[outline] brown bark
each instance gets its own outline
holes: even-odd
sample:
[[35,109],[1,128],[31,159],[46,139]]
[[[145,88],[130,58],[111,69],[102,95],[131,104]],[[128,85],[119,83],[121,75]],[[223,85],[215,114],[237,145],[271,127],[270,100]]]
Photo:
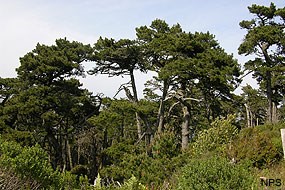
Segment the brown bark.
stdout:
[[[145,125],[145,131],[147,145],[151,143],[150,142],[152,135],[152,131],[147,118],[142,114],[138,112],[135,113],[137,126],[138,139],[141,140],[143,137],[143,127],[142,120]],[[138,104],[138,97],[137,92],[134,75],[133,70],[130,70],[131,86],[132,86],[133,96],[131,93],[125,86],[124,89],[129,100],[135,104]]]
[[137,129],[138,139],[141,139],[142,137],[142,124],[138,113],[137,112],[135,113],[136,121]]
[[58,165],[59,166],[63,167],[62,166],[62,145],[58,143],[57,139],[55,137],[50,131],[51,130],[47,130],[47,138],[50,146],[53,148],[54,152],[53,154],[54,158],[52,160],[52,165],[54,169],[56,169]]
[[182,137],[181,138],[181,147],[182,151],[186,150],[188,148],[189,140],[189,134],[190,116],[190,110],[189,110],[191,106],[190,105],[186,100],[185,98],[188,95],[186,91],[186,84],[182,82],[181,87],[180,97],[177,97],[180,102],[182,106],[183,116],[182,128],[181,133]]

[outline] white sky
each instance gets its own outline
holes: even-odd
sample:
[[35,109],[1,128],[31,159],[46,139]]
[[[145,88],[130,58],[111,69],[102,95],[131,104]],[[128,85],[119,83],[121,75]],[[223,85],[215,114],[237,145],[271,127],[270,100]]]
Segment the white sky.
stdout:
[[[15,69],[19,66],[19,58],[34,49],[37,43],[49,45],[54,43],[55,39],[67,37],[70,41],[79,41],[85,43],[94,44],[100,36],[118,39],[123,38],[135,38],[135,28],[144,25],[149,26],[152,20],[157,18],[162,19],[171,25],[179,23],[185,31],[196,32],[209,32],[215,35],[221,46],[229,53],[233,53],[235,58],[241,63],[245,62],[246,58],[237,54],[237,49],[243,38],[245,31],[241,30],[239,26],[239,21],[252,18],[247,9],[250,4],[269,5],[271,1],[261,0],[167,0],[51,0],[47,1],[41,0],[0,0],[0,77],[16,77]],[[129,81],[127,78],[111,78],[100,76],[90,76],[81,80],[86,88],[95,93],[102,92],[106,95],[112,97],[121,83]],[[138,74],[136,78],[138,82],[139,93],[142,94],[143,85],[146,79],[150,79],[149,75]],[[285,0],[275,0],[274,3],[279,7],[285,7]],[[243,82],[255,85],[252,80],[248,78]],[[93,65],[87,64],[86,69],[90,68]]]

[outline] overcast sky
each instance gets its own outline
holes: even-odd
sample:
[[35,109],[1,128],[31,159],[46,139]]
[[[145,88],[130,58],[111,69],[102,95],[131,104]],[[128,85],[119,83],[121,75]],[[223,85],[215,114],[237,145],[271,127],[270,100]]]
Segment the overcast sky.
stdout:
[[[246,32],[240,29],[239,24],[241,20],[252,18],[248,11],[247,7],[253,4],[265,5],[268,6],[271,1],[261,0],[48,0],[0,0],[0,26],[1,31],[0,40],[0,77],[16,77],[15,68],[20,67],[19,58],[34,49],[37,43],[49,45],[53,44],[55,39],[67,37],[70,41],[78,41],[90,44],[94,44],[100,36],[118,39],[123,38],[135,38],[135,28],[144,25],[150,25],[151,21],[158,18],[164,20],[171,25],[179,23],[185,31],[193,32],[197,31],[202,32],[209,32],[215,35],[220,44],[228,53],[232,53],[237,60],[241,63],[245,62],[246,58],[237,54],[237,49],[243,38]],[[129,80],[125,78],[118,78],[114,79],[100,76],[91,76],[81,80],[86,88],[95,93],[102,92],[108,96],[113,96],[121,83]],[[144,81],[150,76],[138,74],[136,77],[139,83],[139,90],[141,95]],[[275,0],[274,3],[279,7],[285,7],[285,0]],[[255,84],[248,79],[244,83]],[[90,68],[93,65],[87,64],[86,69]]]

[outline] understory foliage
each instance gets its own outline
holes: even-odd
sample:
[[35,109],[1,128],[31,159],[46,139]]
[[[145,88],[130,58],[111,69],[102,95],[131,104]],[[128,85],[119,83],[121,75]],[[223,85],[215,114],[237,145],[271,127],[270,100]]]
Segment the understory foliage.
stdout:
[[232,143],[228,145],[227,150],[228,156],[233,159],[237,162],[249,162],[251,166],[259,168],[265,168],[278,162],[282,159],[283,155],[282,145],[280,135],[280,128],[284,128],[284,124],[277,125],[271,126],[266,125],[262,126],[259,126],[255,128],[247,128],[242,130],[239,134],[237,138]]
[[165,179],[169,178],[175,170],[176,164],[177,161],[175,159],[178,155],[180,151],[178,145],[175,141],[175,136],[171,133],[166,133],[157,138],[151,148],[146,152],[144,147],[141,147],[137,145],[128,145],[124,143],[119,143],[107,149],[106,152],[107,155],[110,159],[110,164],[101,170],[102,176],[108,178],[112,178],[113,180],[123,182],[123,180],[130,178],[134,175],[141,183],[151,185],[149,186],[157,187],[163,183]]
[[69,173],[60,173],[58,170],[54,171],[48,159],[47,153],[37,145],[30,147],[23,147],[18,144],[14,142],[8,142],[0,139],[0,163],[1,167],[0,188],[3,189],[19,189],[23,188],[30,189],[60,189],[68,186],[72,187],[76,184],[75,181],[75,176],[69,176]]
[[227,144],[231,143],[238,133],[238,130],[236,126],[234,126],[235,119],[236,119],[235,115],[227,115],[229,116],[225,119],[220,119],[218,118],[212,123],[210,128],[199,132],[197,135],[197,140],[193,143],[192,148],[193,154],[197,155],[197,156],[204,153],[218,149],[220,150],[224,149]]
[[194,190],[211,189],[215,189],[224,190],[233,189],[240,190],[249,189],[253,186],[254,178],[246,168],[242,166],[229,163],[227,159],[219,157],[214,156],[209,158],[195,159],[191,160],[187,165],[182,168],[179,176],[177,176],[178,182],[176,189],[181,190],[193,189]]

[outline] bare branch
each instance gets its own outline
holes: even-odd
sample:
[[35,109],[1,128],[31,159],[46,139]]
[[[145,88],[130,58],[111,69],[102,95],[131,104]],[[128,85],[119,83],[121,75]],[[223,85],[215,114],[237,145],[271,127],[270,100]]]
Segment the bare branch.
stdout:
[[120,88],[119,86],[118,90],[114,96],[112,97],[114,98],[123,90],[124,90],[125,87],[130,85],[131,81],[128,82],[120,85]]
[[190,100],[200,102],[202,101],[202,99],[190,98],[183,98],[184,101]]
[[174,107],[180,103],[179,101],[175,103],[169,108],[169,109],[167,117],[169,117],[171,112]]

